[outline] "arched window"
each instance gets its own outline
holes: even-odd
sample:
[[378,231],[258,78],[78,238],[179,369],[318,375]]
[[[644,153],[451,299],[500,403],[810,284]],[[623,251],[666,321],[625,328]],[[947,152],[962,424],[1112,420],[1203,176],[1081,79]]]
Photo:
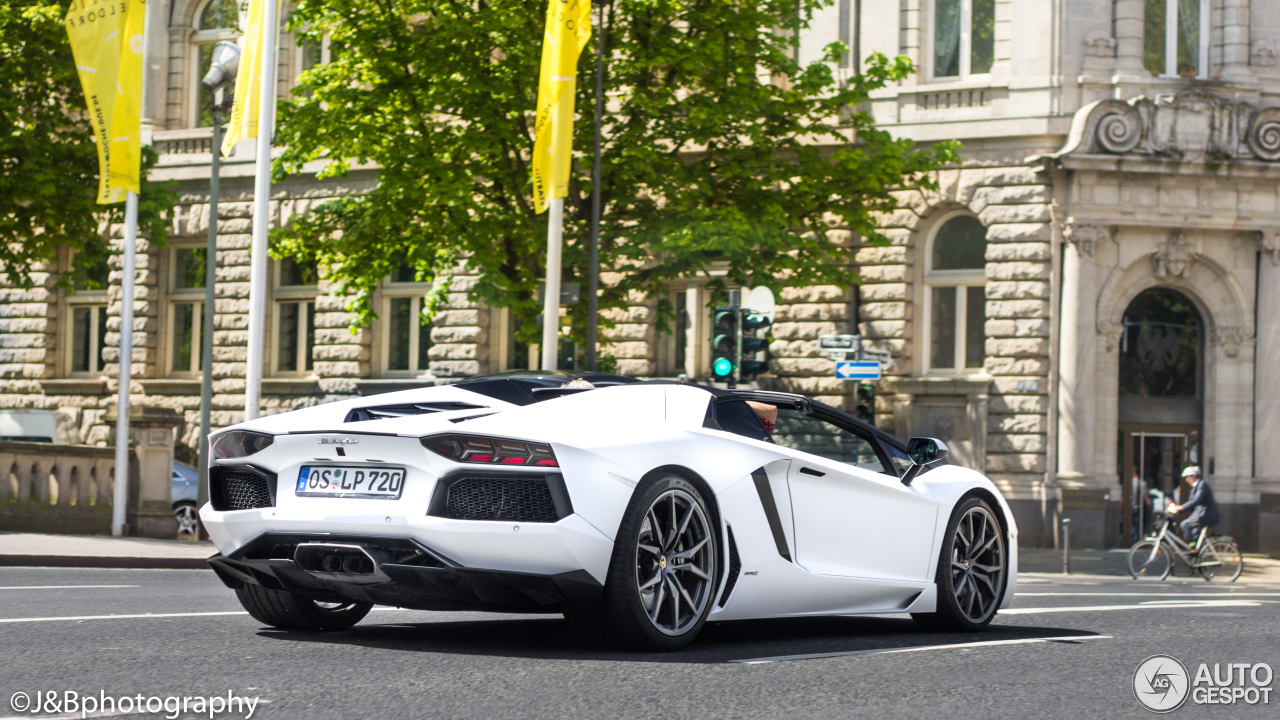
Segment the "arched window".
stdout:
[[[209,0],[199,12],[195,32],[191,39],[194,46],[191,82],[191,90],[194,94],[194,113],[193,122],[196,127],[211,127],[213,123],[213,96],[200,84],[210,65],[214,44],[223,40],[236,41],[240,35],[240,4],[235,0]],[[234,85],[229,85],[223,92],[234,94]]]
[[985,356],[985,265],[986,229],[978,219],[968,215],[956,215],[941,224],[927,247],[925,270],[925,371],[957,372],[983,368]]
[[1144,17],[1144,66],[1154,76],[1177,77],[1206,77],[1209,43],[1209,0],[1145,0]]
[[1160,288],[1153,288],[1144,291],[1133,299],[1123,315],[1119,359],[1119,393],[1121,397],[1166,398],[1198,398],[1200,394],[1199,350],[1203,325],[1198,311],[1188,298],[1175,290]]

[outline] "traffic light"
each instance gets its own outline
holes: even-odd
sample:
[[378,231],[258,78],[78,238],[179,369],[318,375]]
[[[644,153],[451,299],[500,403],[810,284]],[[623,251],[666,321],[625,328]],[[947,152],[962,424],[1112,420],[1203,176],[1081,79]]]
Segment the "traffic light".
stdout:
[[872,382],[862,382],[858,384],[856,392],[856,402],[854,414],[856,418],[871,425],[875,425],[875,384]]
[[713,318],[711,374],[714,380],[731,383],[735,381],[739,357],[739,312],[737,308],[723,306],[715,308]]
[[768,361],[755,360],[755,356],[768,348],[768,339],[765,333],[772,323],[771,319],[763,314],[744,309],[740,310],[741,316],[740,324],[743,334],[741,346],[740,378],[745,380],[753,378],[757,375],[769,371]]

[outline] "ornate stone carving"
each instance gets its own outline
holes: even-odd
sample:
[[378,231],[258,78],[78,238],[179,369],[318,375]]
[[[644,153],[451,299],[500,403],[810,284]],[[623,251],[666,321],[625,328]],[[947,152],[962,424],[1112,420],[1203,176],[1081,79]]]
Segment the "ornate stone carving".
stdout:
[[1280,108],[1267,108],[1258,111],[1251,116],[1247,137],[1248,146],[1253,153],[1261,159],[1273,161],[1280,160]]
[[1111,230],[1104,226],[1088,224],[1076,224],[1073,218],[1068,218],[1063,231],[1066,240],[1075,245],[1081,256],[1093,257],[1097,245],[1109,241],[1111,237]]
[[1113,324],[1109,320],[1098,320],[1097,327],[1099,335],[1103,338],[1105,351],[1109,353],[1115,350],[1123,333],[1123,326],[1118,324]]
[[1254,334],[1251,328],[1243,327],[1227,326],[1225,327],[1215,327],[1211,334],[1211,342],[1221,346],[1225,355],[1231,358],[1237,357],[1243,343],[1253,338]]
[[1221,97],[1199,90],[1190,90],[1173,96],[1139,97],[1126,101],[1110,99],[1089,104],[1076,113],[1066,145],[1050,157],[1061,157],[1072,153],[1137,155],[1205,162],[1221,162],[1238,159],[1280,162],[1280,107],[1257,108],[1249,103]]
[[1171,231],[1165,244],[1154,253],[1153,257],[1155,277],[1164,279],[1171,278],[1185,279],[1194,263],[1196,253],[1190,241],[1186,240],[1180,230]]
[[1086,56],[1109,58],[1114,58],[1116,49],[1116,40],[1109,34],[1104,31],[1098,30],[1093,30],[1088,33],[1084,39],[1085,51]]
[[1141,115],[1133,105],[1117,101],[1108,104],[1098,117],[1095,133],[1096,142],[1100,149],[1108,153],[1123,154],[1131,152],[1142,138],[1144,129]]
[[1267,230],[1259,233],[1258,239],[1260,251],[1265,254],[1270,254],[1273,265],[1280,266],[1280,232]]
[[1251,65],[1261,67],[1275,67],[1280,61],[1280,51],[1272,41],[1265,39],[1261,39],[1253,41],[1250,56],[1250,61]]

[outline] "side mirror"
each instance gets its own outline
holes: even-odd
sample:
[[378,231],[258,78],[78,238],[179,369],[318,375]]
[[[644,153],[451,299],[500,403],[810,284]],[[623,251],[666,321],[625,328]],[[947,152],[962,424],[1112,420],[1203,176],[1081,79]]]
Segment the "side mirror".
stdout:
[[949,450],[944,442],[935,438],[917,437],[911,439],[908,444],[908,454],[916,465],[926,465],[941,460],[947,456]]
[[945,458],[948,454],[949,450],[944,442],[936,438],[916,437],[909,440],[907,452],[913,463],[903,475],[902,481],[903,485],[909,485],[924,468]]

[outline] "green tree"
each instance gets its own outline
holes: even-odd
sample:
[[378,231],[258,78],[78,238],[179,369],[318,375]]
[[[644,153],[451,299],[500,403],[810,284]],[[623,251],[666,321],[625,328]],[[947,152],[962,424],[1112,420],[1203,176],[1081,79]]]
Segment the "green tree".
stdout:
[[[102,264],[110,248],[98,225],[105,218],[122,222],[124,205],[102,206],[96,204],[98,163],[94,141],[63,20],[69,7],[69,0],[0,0],[0,267],[11,286],[30,287],[30,271],[36,264],[55,260],[59,248],[68,247],[75,251],[74,272],[63,277],[63,282],[86,281],[86,273]],[[139,206],[139,232],[161,242],[165,236],[164,216],[176,196],[168,189],[144,181]],[[144,150],[143,172],[153,166],[157,156],[148,148]]]
[[[633,291],[661,296],[664,280],[707,274],[712,267],[724,267],[734,284],[771,286],[855,282],[852,248],[830,242],[826,234],[834,220],[873,242],[882,241],[871,216],[895,208],[891,188],[931,184],[926,173],[957,157],[950,143],[922,150],[875,127],[863,104],[871,92],[900,80],[914,70],[906,57],[870,56],[863,73],[840,82],[830,69],[845,46],[834,43],[824,61],[801,67],[796,60],[796,34],[825,0],[607,0],[596,8],[605,15],[608,106],[603,121],[601,265],[618,279],[603,289],[601,307],[617,306]],[[480,274],[470,295],[488,304],[513,308],[521,340],[537,341],[537,291],[545,255],[546,216],[533,213],[529,160],[546,0],[486,0],[478,4],[448,0],[300,0],[291,17],[291,27],[311,43],[329,35],[334,59],[303,74],[295,101],[282,107],[277,142],[286,148],[276,167],[281,177],[319,160],[321,178],[342,175],[358,164],[378,167],[373,191],[323,203],[275,234],[275,253],[319,260],[344,292],[352,293],[360,323],[370,316],[369,294],[382,278],[407,261],[416,267],[420,280],[441,281],[459,259]],[[591,198],[591,159],[595,39],[580,58],[574,167],[565,209],[564,280],[585,281]],[[584,303],[574,307],[576,329],[583,328]]]

